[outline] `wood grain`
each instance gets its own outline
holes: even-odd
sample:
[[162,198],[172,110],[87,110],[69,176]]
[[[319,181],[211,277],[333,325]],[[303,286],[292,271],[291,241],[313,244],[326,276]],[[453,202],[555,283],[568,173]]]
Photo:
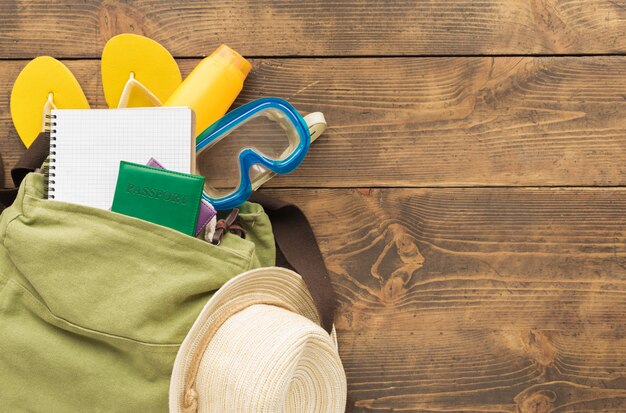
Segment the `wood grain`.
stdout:
[[[613,187],[626,185],[626,56],[533,57],[520,55],[601,55],[626,53],[626,6],[615,0],[296,1],[112,0],[87,1],[0,0],[0,150],[7,172],[24,150],[10,120],[9,98],[14,79],[29,58],[44,54],[62,58],[76,75],[93,107],[104,107],[98,59],[106,40],[121,32],[144,34],[160,42],[178,58],[184,75],[222,42],[252,58],[254,69],[236,106],[260,96],[284,96],[303,112],[322,110],[331,125],[295,174],[273,179],[264,191],[300,204],[312,221],[338,297],[337,325],[341,356],[347,372],[350,400],[347,412],[626,412],[626,189]],[[603,188],[549,188],[545,186],[607,186]]]
[[433,412],[541,412],[626,411],[626,317],[626,190],[622,189],[371,189],[265,190],[301,205],[310,218],[324,254],[339,301],[338,327],[341,353],[348,375],[350,395],[355,404],[347,411],[362,412],[387,411]]
[[112,0],[84,1],[60,0],[53,2],[42,0],[1,0],[0,8],[0,58],[30,58],[43,54],[61,57],[99,57],[105,42],[115,34],[130,32],[146,35],[160,42],[176,56],[205,56],[221,43],[226,43],[249,56],[443,55],[624,53],[626,49],[626,9],[621,1],[607,0],[464,0],[435,2],[422,0],[358,1],[306,1],[290,0],[275,2],[267,0],[227,1],[188,0],[182,3],[163,0],[132,1]]
[[[254,59],[254,69],[237,104],[264,96],[282,96],[304,112],[320,110],[326,114],[330,127],[326,134],[314,145],[302,166],[292,175],[275,179],[269,184],[276,187],[483,186],[613,186],[626,184],[626,57],[569,57],[547,58],[520,57],[478,58],[398,58],[312,59]],[[26,62],[0,60],[0,148],[7,171],[24,150],[10,121],[9,96],[15,78]],[[104,106],[98,61],[65,61],[81,83],[93,107]],[[197,63],[198,59],[185,59],[179,62],[186,75]]]

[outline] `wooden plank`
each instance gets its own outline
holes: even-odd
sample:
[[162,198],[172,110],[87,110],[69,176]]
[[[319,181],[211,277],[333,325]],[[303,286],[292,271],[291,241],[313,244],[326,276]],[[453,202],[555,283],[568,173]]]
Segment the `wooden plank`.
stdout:
[[[500,58],[447,58],[263,59],[253,61],[254,70],[237,104],[263,96],[282,96],[304,112],[323,110],[331,127],[314,145],[303,165],[294,174],[272,180],[271,186],[343,187],[366,186],[483,186],[626,185],[626,57],[561,57],[557,58],[504,57]],[[11,87],[24,62],[0,61],[0,148],[7,170],[24,150],[11,124],[8,104]],[[103,107],[98,61],[66,61],[83,86],[93,107]],[[195,58],[180,61],[185,75],[198,63]]]
[[626,49],[626,9],[619,1],[605,0],[464,0],[435,2],[422,0],[363,1],[353,0],[339,2],[327,0],[303,2],[296,0],[276,2],[266,0],[228,1],[191,0],[173,3],[165,0],[132,1],[104,0],[81,2],[62,0],[51,2],[43,0],[1,0],[0,5],[0,58],[28,58],[44,54],[62,57],[98,57],[106,40],[116,34],[130,32],[146,35],[160,42],[177,56],[205,56],[221,43],[226,43],[249,56],[435,55],[624,53]]
[[338,297],[339,312],[336,318],[341,355],[348,375],[350,396],[355,404],[348,411],[362,412],[385,411],[437,412],[478,411],[483,412],[626,411],[626,229],[626,189],[525,189],[499,188],[439,189],[372,189],[264,190],[302,205],[314,227]]

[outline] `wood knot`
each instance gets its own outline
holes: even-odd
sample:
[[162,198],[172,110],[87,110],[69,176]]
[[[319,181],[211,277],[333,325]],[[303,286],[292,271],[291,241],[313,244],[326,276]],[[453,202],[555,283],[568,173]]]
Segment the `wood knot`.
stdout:
[[557,350],[546,335],[539,331],[531,330],[522,337],[524,348],[529,357],[536,363],[544,368],[552,365],[555,361]]
[[553,391],[547,390],[543,390],[525,396],[517,400],[517,412],[522,413],[547,413],[551,411],[553,407],[553,404],[556,400],[556,395]]
[[131,33],[144,35],[142,20],[144,14],[133,8],[126,3],[115,1],[104,1],[100,7],[99,16],[99,31],[100,41],[104,43],[114,36],[121,33]]
[[407,285],[411,279],[414,273],[422,267],[424,263],[424,258],[419,250],[415,239],[407,233],[405,229],[400,225],[392,223],[389,227],[385,238],[387,242],[372,268],[372,275],[377,278],[382,282],[382,294],[384,301],[388,302],[398,300],[406,291]]

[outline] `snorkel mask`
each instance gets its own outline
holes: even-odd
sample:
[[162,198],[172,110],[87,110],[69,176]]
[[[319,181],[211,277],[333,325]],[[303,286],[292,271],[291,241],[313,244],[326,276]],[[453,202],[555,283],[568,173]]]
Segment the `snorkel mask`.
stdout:
[[196,139],[197,173],[206,177],[203,198],[210,203],[218,210],[232,209],[244,203],[255,189],[276,174],[286,174],[297,168],[303,160],[310,145],[311,135],[306,121],[293,106],[283,99],[271,97],[259,99],[244,105],[230,112],[203,131]]

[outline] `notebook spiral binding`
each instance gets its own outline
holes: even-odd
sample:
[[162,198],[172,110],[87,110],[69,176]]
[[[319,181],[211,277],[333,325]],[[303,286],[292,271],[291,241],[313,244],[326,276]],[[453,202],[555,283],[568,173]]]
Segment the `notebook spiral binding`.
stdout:
[[48,159],[44,164],[42,169],[44,177],[44,199],[55,199],[54,192],[55,177],[56,161],[56,131],[55,127],[57,123],[55,121],[57,115],[45,114],[44,130],[50,132],[50,153]]

